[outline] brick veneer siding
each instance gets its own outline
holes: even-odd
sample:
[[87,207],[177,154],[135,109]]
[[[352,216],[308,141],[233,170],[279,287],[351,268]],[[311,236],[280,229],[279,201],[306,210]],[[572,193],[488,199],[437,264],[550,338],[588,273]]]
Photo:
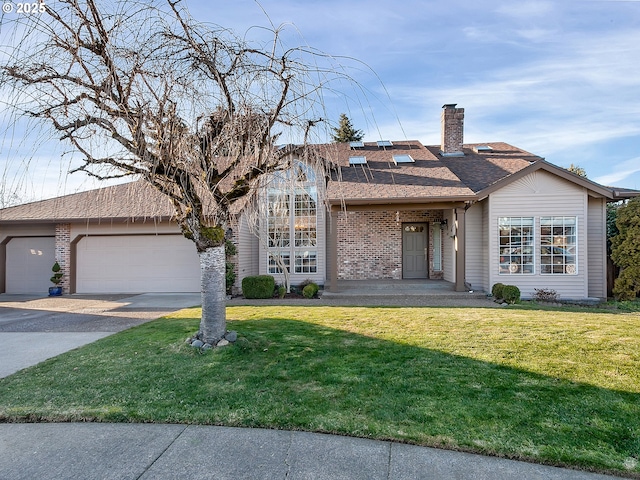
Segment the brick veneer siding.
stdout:
[[[345,280],[385,279],[402,279],[402,229],[403,223],[427,223],[429,227],[432,222],[441,221],[443,213],[441,209],[431,211],[400,211],[396,217],[396,211],[371,211],[339,212],[337,220],[337,238],[338,278]],[[442,278],[443,271],[435,272],[433,268],[433,241],[430,230],[428,235],[429,261],[429,278]]]
[[455,105],[445,105],[441,114],[441,151],[446,155],[461,155],[463,147],[464,127],[464,108],[455,108]]
[[61,268],[61,272],[63,273],[62,282],[58,285],[63,288],[63,293],[67,294],[70,293],[70,276],[71,254],[71,224],[56,224],[55,233],[55,257]]

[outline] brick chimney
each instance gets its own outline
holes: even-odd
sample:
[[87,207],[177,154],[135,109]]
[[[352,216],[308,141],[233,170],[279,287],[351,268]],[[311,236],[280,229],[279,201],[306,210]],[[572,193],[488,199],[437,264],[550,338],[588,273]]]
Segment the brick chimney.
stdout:
[[443,108],[441,116],[441,154],[444,156],[456,157],[454,156],[464,156],[463,149],[463,136],[464,112],[464,108],[455,108],[457,104],[445,104]]

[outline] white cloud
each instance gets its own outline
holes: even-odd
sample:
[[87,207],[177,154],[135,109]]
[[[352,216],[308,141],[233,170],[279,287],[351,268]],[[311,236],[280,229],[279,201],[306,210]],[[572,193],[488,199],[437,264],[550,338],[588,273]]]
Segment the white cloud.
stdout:
[[439,103],[457,103],[466,109],[467,115],[475,118],[483,133],[500,132],[512,141],[525,135],[535,146],[545,145],[546,149],[561,149],[577,143],[599,142],[633,135],[640,131],[640,117],[637,106],[640,101],[640,78],[637,74],[637,67],[640,63],[640,31],[623,31],[592,39],[582,35],[574,35],[557,51],[540,58],[508,67],[491,69],[479,72],[476,79],[450,86],[414,88],[408,85],[392,88],[392,96],[409,105],[420,115],[423,109],[414,105],[431,107]]
[[640,172],[640,157],[636,157],[620,163],[615,166],[614,171],[608,174],[597,177],[593,180],[604,185],[611,185],[620,184],[636,173]]

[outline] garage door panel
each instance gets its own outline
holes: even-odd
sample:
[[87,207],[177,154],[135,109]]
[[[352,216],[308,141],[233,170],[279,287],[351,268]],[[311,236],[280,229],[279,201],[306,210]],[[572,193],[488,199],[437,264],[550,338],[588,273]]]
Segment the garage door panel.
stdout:
[[55,261],[55,237],[17,237],[11,239],[6,246],[6,256],[5,289],[7,293],[20,294],[47,294],[49,287],[54,286],[49,280],[52,275],[51,269]]
[[81,239],[77,246],[77,260],[76,289],[78,293],[131,293],[154,292],[200,292],[200,278],[199,261],[194,243],[180,235],[143,235],[139,236],[91,236]]

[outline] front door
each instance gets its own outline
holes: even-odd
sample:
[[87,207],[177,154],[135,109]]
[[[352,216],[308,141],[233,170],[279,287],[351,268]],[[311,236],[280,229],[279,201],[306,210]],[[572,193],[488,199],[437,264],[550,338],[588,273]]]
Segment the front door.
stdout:
[[412,223],[408,224],[403,224],[403,278],[407,279],[428,278],[427,257],[427,253],[428,239],[427,235],[428,231],[427,224],[423,223]]

